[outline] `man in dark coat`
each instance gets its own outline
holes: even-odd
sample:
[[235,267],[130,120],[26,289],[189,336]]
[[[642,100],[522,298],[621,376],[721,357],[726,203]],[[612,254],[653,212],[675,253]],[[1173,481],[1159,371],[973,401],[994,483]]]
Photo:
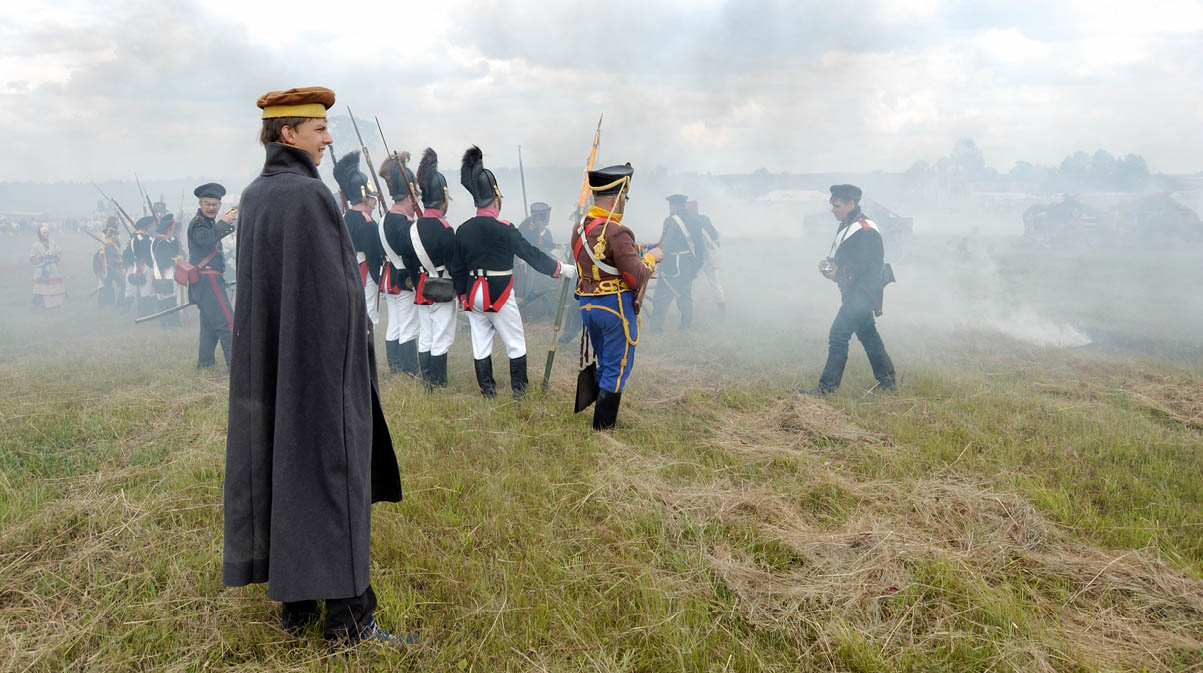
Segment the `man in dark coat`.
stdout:
[[693,314],[692,285],[706,258],[706,249],[701,221],[685,207],[689,197],[682,194],[674,194],[666,197],[669,205],[669,215],[664,221],[662,234],[657,246],[663,250],[664,263],[659,266],[657,286],[653,296],[651,323],[651,332],[661,332],[670,307],[675,299],[681,314],[681,329],[689,329]]
[[234,210],[228,211],[218,221],[217,216],[226,190],[221,184],[207,183],[197,187],[194,191],[199,203],[198,210],[188,227],[189,260],[199,271],[199,280],[189,285],[190,301],[196,303],[200,314],[200,326],[197,369],[206,369],[214,366],[216,345],[220,342],[228,369],[231,361],[231,333],[233,325],[233,311],[228,298],[224,277],[225,261],[221,246],[221,239],[233,232]]
[[827,278],[838,284],[842,302],[829,334],[829,354],[817,388],[797,392],[820,395],[834,392],[840,385],[847,359],[850,339],[854,332],[865,350],[877,382],[874,390],[888,390],[895,386],[895,370],[875,325],[875,317],[882,313],[884,245],[876,224],[862,213],[859,204],[863,191],[853,185],[835,185],[830,188],[832,213],[840,223],[832,247],[834,254],[820,262],[819,270]]
[[237,260],[237,315],[235,321],[225,481],[225,524],[223,581],[228,587],[267,582],[269,599],[283,602],[282,625],[295,634],[318,618],[318,600],[326,601],[325,636],[332,642],[374,641],[396,646],[398,639],[375,625],[376,599],[369,582],[370,520],[372,502],[401,500],[401,484],[392,443],[369,368],[368,322],[362,280],[354,249],[331,192],[323,185],[316,168],[332,139],[326,129],[325,110],[334,103],[333,91],[315,87],[270,93],[260,98],[266,159],[262,173],[243,193]]
[[[174,217],[169,213],[159,216],[157,230],[151,244],[153,260],[153,288],[158,300],[158,311],[169,310],[177,305],[177,290],[174,278],[176,259],[180,254],[180,243],[175,234],[175,226]],[[168,329],[181,326],[182,322],[178,312],[160,318],[161,328]]]

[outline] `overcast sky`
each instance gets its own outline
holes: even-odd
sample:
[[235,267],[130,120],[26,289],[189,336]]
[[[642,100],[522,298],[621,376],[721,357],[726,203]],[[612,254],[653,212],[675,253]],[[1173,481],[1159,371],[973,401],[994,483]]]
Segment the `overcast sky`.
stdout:
[[262,162],[255,99],[268,90],[321,84],[337,92],[337,112],[380,117],[392,146],[417,153],[428,144],[439,150],[447,171],[472,142],[485,149],[486,165],[513,166],[518,144],[528,165],[575,165],[584,161],[599,113],[606,113],[601,161],[699,172],[903,170],[914,161],[947,155],[957,137],[975,138],[990,165],[1006,172],[1018,160],[1055,164],[1075,149],[1144,154],[1153,172],[1202,171],[1203,3],[1198,0],[1081,0],[1007,1],[875,0],[812,3],[768,0],[612,0],[606,3],[445,0],[438,2],[339,3],[160,0],[153,2],[58,2],[51,0],[0,16],[0,124],[7,145],[0,180],[128,179],[135,169],[144,177],[252,175]]

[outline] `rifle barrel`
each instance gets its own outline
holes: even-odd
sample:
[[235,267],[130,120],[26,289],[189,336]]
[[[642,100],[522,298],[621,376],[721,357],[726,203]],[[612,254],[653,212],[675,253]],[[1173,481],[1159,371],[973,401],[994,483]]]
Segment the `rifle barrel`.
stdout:
[[347,110],[355,131],[357,135],[366,164],[367,163],[372,180],[377,192],[377,203],[382,219],[386,214],[386,210],[383,205],[383,194],[368,150],[363,140],[352,112],[348,105]]

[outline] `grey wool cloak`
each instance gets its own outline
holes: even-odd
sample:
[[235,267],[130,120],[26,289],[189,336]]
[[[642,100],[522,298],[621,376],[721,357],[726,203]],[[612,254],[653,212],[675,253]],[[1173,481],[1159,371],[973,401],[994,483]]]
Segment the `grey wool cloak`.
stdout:
[[237,255],[237,287],[231,365],[225,483],[223,582],[230,587],[268,581],[268,596],[277,602],[360,596],[368,586],[371,502],[401,500],[401,485],[396,459],[369,365],[368,321],[357,259],[331,191],[322,183],[310,154],[293,146],[268,144],[263,172],[242,194]]

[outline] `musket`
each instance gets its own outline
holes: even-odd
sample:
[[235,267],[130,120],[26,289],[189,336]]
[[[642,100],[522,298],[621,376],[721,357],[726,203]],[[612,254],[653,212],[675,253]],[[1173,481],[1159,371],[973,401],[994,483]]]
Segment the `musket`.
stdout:
[[524,210],[524,219],[530,216],[528,208],[523,164],[521,152],[521,146],[518,146],[518,156],[522,191]]
[[84,231],[84,233],[101,243],[103,246],[107,245],[105,241],[89,231]]
[[[561,289],[556,317],[553,327],[553,336],[547,358],[541,389],[545,392],[548,386],[559,338],[559,333],[562,327],[565,308],[571,280],[564,278]],[[573,221],[579,221],[584,215],[590,194],[588,180],[588,174],[593,168],[595,163],[600,140],[600,131],[603,117],[599,115],[599,121],[586,167],[582,186],[578,201],[576,213]]]
[[[157,313],[135,319],[135,324],[138,324],[164,317],[183,310],[189,307],[196,305],[196,301],[191,301],[185,304],[178,305]],[[237,285],[236,281],[228,284],[225,288],[231,288]]]
[[[340,214],[345,215],[347,208],[346,198],[342,191],[336,178],[335,180],[335,184],[338,189],[337,194],[341,210]],[[329,147],[331,151],[330,153],[332,168],[336,161],[337,154],[336,156],[333,143],[330,143]]]
[[144,212],[144,216],[148,214],[153,215],[153,206],[148,196],[141,186],[140,180],[135,171],[135,177],[136,181],[139,191],[146,203],[146,205],[150,207],[150,212]]
[[[133,235],[133,232],[130,227],[135,223],[133,221],[116,200],[108,196],[95,182],[90,182],[104,198],[112,203],[117,209],[120,215],[126,218],[123,220],[119,218],[127,232],[127,235]],[[128,219],[129,224],[125,223]]]
[[[404,170],[401,170],[402,179],[405,184],[406,190],[412,201],[415,214],[417,218],[423,217],[423,212],[417,196],[414,191],[413,186],[405,177]],[[394,160],[404,169],[405,165],[401,160],[399,155],[390,151],[384,136],[378,117],[374,116],[386,153],[393,157]]]
[[386,215],[386,211],[383,205],[383,193],[380,186],[379,181],[367,148],[358,129],[357,124],[353,115],[348,106],[347,110],[361,146],[361,151],[367,165],[377,193],[377,203],[382,219]]

